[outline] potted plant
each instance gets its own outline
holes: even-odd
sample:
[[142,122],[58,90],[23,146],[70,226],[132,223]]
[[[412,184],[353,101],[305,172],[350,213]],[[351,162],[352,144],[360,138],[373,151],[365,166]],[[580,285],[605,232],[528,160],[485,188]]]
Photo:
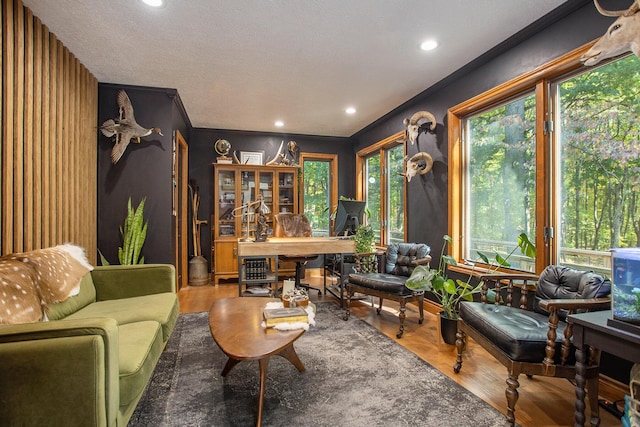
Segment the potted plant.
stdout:
[[[148,225],[148,221],[144,221],[144,207],[146,198],[143,198],[136,209],[132,209],[131,198],[129,196],[127,207],[127,215],[125,218],[123,226],[120,226],[120,232],[124,245],[118,248],[118,259],[121,265],[127,265],[144,264],[144,256],[141,256],[141,250],[144,244],[146,237]],[[102,265],[109,265],[108,260],[100,253]]]
[[[474,294],[479,293],[482,287],[482,281],[474,286],[470,284],[472,276],[471,274],[466,281],[448,278],[446,269],[448,265],[457,265],[456,259],[446,254],[447,246],[453,244],[452,238],[446,234],[443,238],[445,242],[442,249],[438,269],[432,269],[428,266],[417,266],[407,280],[405,286],[414,291],[428,291],[432,293],[444,309],[440,312],[441,324],[441,333],[445,343],[454,344],[457,327],[458,309],[459,303],[463,300],[472,301]],[[518,236],[518,245],[505,258],[496,252],[494,257],[496,264],[494,271],[501,267],[509,267],[508,258],[519,248],[524,255],[535,257],[535,247],[524,232]],[[490,260],[485,254],[478,252],[480,259],[488,265]],[[487,298],[495,298],[491,291]]]
[[354,236],[355,248],[355,269],[359,272],[377,270],[377,260],[375,252],[375,234],[373,228],[369,225],[359,225]]

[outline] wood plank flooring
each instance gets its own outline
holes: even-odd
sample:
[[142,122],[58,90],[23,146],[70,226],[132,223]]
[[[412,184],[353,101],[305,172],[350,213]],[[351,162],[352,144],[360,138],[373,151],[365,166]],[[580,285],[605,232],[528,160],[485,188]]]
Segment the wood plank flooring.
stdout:
[[[381,315],[376,315],[376,310],[365,302],[352,303],[352,316],[357,316],[375,327],[388,336],[503,413],[506,413],[506,368],[493,359],[488,353],[471,340],[468,345],[460,374],[455,374],[452,368],[455,362],[456,347],[445,344],[440,337],[437,316],[427,311],[423,325],[418,324],[417,308],[411,304],[408,308],[404,335],[400,340],[395,337],[398,328],[397,311],[397,304],[390,301],[385,301]],[[574,387],[568,380],[537,377],[530,379],[523,375],[519,379],[519,398],[516,408],[516,420],[523,427],[559,426],[574,426]],[[239,295],[237,283],[228,282],[217,287],[210,285],[194,287],[189,285],[178,292],[182,313],[207,311],[215,299]],[[620,421],[607,411],[600,409],[601,426],[606,427],[620,426]],[[323,279],[319,271],[307,272],[306,282],[321,287]],[[320,297],[312,290],[310,297],[312,301],[333,301],[339,305],[338,300],[329,294]],[[601,389],[601,397],[611,400],[621,399],[621,395],[612,390],[610,395],[604,395]]]

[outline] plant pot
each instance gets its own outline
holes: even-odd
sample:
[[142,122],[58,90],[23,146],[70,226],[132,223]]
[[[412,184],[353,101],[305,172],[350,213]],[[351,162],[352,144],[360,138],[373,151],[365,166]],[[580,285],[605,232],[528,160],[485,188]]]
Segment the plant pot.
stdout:
[[189,262],[189,275],[188,277],[189,285],[194,286],[199,286],[208,284],[209,280],[209,275],[207,269],[207,260],[201,256],[197,256],[192,258]]
[[457,326],[457,319],[452,319],[444,316],[444,312],[439,312],[440,317],[441,335],[445,343],[452,345],[455,345],[456,340]]

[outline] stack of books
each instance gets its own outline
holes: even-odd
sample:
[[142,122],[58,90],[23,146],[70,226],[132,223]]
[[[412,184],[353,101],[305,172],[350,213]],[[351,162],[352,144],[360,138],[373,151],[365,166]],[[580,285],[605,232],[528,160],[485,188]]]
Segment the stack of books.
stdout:
[[288,308],[282,308],[264,309],[263,316],[267,327],[271,327],[277,324],[282,323],[308,322],[308,314],[303,307],[290,307]]
[[246,258],[245,261],[245,276],[246,280],[255,280],[266,279],[267,267],[267,262],[265,258]]

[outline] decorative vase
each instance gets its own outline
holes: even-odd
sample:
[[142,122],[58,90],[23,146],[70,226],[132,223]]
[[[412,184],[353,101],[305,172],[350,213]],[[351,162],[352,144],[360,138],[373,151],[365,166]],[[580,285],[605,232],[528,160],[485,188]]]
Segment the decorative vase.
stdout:
[[444,316],[444,312],[439,312],[440,317],[441,335],[445,343],[452,345],[455,345],[456,340],[457,326],[457,319],[452,319]]
[[189,275],[188,279],[189,285],[195,286],[199,286],[208,284],[209,280],[209,275],[207,269],[207,260],[201,256],[197,256],[192,258],[189,262]]

